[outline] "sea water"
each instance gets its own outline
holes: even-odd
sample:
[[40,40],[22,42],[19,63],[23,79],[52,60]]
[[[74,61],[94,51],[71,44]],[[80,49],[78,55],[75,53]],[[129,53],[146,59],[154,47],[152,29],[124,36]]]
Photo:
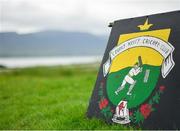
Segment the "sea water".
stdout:
[[26,67],[41,66],[50,66],[63,65],[80,64],[88,64],[100,62],[102,58],[102,56],[64,56],[60,57],[0,57],[0,65],[9,68],[22,68]]

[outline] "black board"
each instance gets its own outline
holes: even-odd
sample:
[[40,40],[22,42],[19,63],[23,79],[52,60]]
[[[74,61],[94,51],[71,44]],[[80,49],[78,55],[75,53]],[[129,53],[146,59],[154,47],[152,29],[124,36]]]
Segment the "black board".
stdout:
[[171,12],[146,16],[115,21],[111,24],[112,28],[108,42],[92,94],[89,104],[87,115],[90,119],[95,117],[103,120],[110,124],[113,123],[129,126],[139,127],[143,129],[180,129],[180,11]]

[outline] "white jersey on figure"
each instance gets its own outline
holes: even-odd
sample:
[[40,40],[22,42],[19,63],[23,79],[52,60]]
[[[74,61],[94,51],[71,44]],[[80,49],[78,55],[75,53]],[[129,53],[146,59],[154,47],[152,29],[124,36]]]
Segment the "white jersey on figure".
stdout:
[[137,69],[133,68],[129,71],[128,75],[126,75],[123,81],[121,86],[125,86],[126,82],[130,84],[134,84],[135,81],[134,81],[132,77],[137,75],[141,72],[141,68],[139,66]]
[[120,87],[115,91],[116,95],[117,95],[119,91],[120,91],[125,87],[126,83],[129,83],[131,85],[127,94],[130,95],[132,94],[130,93],[134,86],[136,82],[132,77],[138,75],[142,70],[142,68],[137,66],[138,67],[133,67],[125,77]]

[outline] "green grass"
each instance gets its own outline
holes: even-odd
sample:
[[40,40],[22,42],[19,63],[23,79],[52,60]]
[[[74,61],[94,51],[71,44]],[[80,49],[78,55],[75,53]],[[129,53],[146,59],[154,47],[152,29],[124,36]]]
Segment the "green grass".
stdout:
[[[109,98],[114,105],[118,105],[118,103],[122,100],[127,100],[128,102],[128,109],[134,108],[138,106],[144,102],[151,94],[155,87],[159,77],[160,71],[160,67],[158,66],[147,65],[143,65],[142,68],[142,72],[141,72],[136,76],[133,77],[134,80],[136,80],[136,83],[132,91],[131,90],[132,95],[127,95],[128,89],[129,91],[130,84],[126,84],[124,89],[117,95],[114,93],[121,84],[127,74],[132,67],[128,67],[123,69],[116,72],[114,72],[108,75],[107,84],[107,93]],[[147,82],[144,82],[144,78],[147,70],[151,71]],[[145,94],[147,95],[144,95]]]
[[88,119],[85,114],[86,114],[89,99],[91,95],[95,81],[97,76],[98,68],[97,66],[86,66],[80,65],[82,66],[50,67],[40,67],[20,69],[9,70],[3,69],[0,73],[0,129],[130,129],[120,125],[115,124],[111,125],[106,124],[104,121],[93,118],[94,119]]

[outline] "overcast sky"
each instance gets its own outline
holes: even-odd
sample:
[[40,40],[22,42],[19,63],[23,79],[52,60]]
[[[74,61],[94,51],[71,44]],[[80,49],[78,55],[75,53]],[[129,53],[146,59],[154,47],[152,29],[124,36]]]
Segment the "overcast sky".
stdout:
[[107,35],[110,30],[107,26],[109,22],[119,19],[134,17],[157,13],[172,11],[176,10],[180,10],[180,0],[0,0],[0,31],[14,31],[20,33],[25,33],[41,31],[46,30],[54,30],[73,31],[86,32],[94,34],[103,35]]

